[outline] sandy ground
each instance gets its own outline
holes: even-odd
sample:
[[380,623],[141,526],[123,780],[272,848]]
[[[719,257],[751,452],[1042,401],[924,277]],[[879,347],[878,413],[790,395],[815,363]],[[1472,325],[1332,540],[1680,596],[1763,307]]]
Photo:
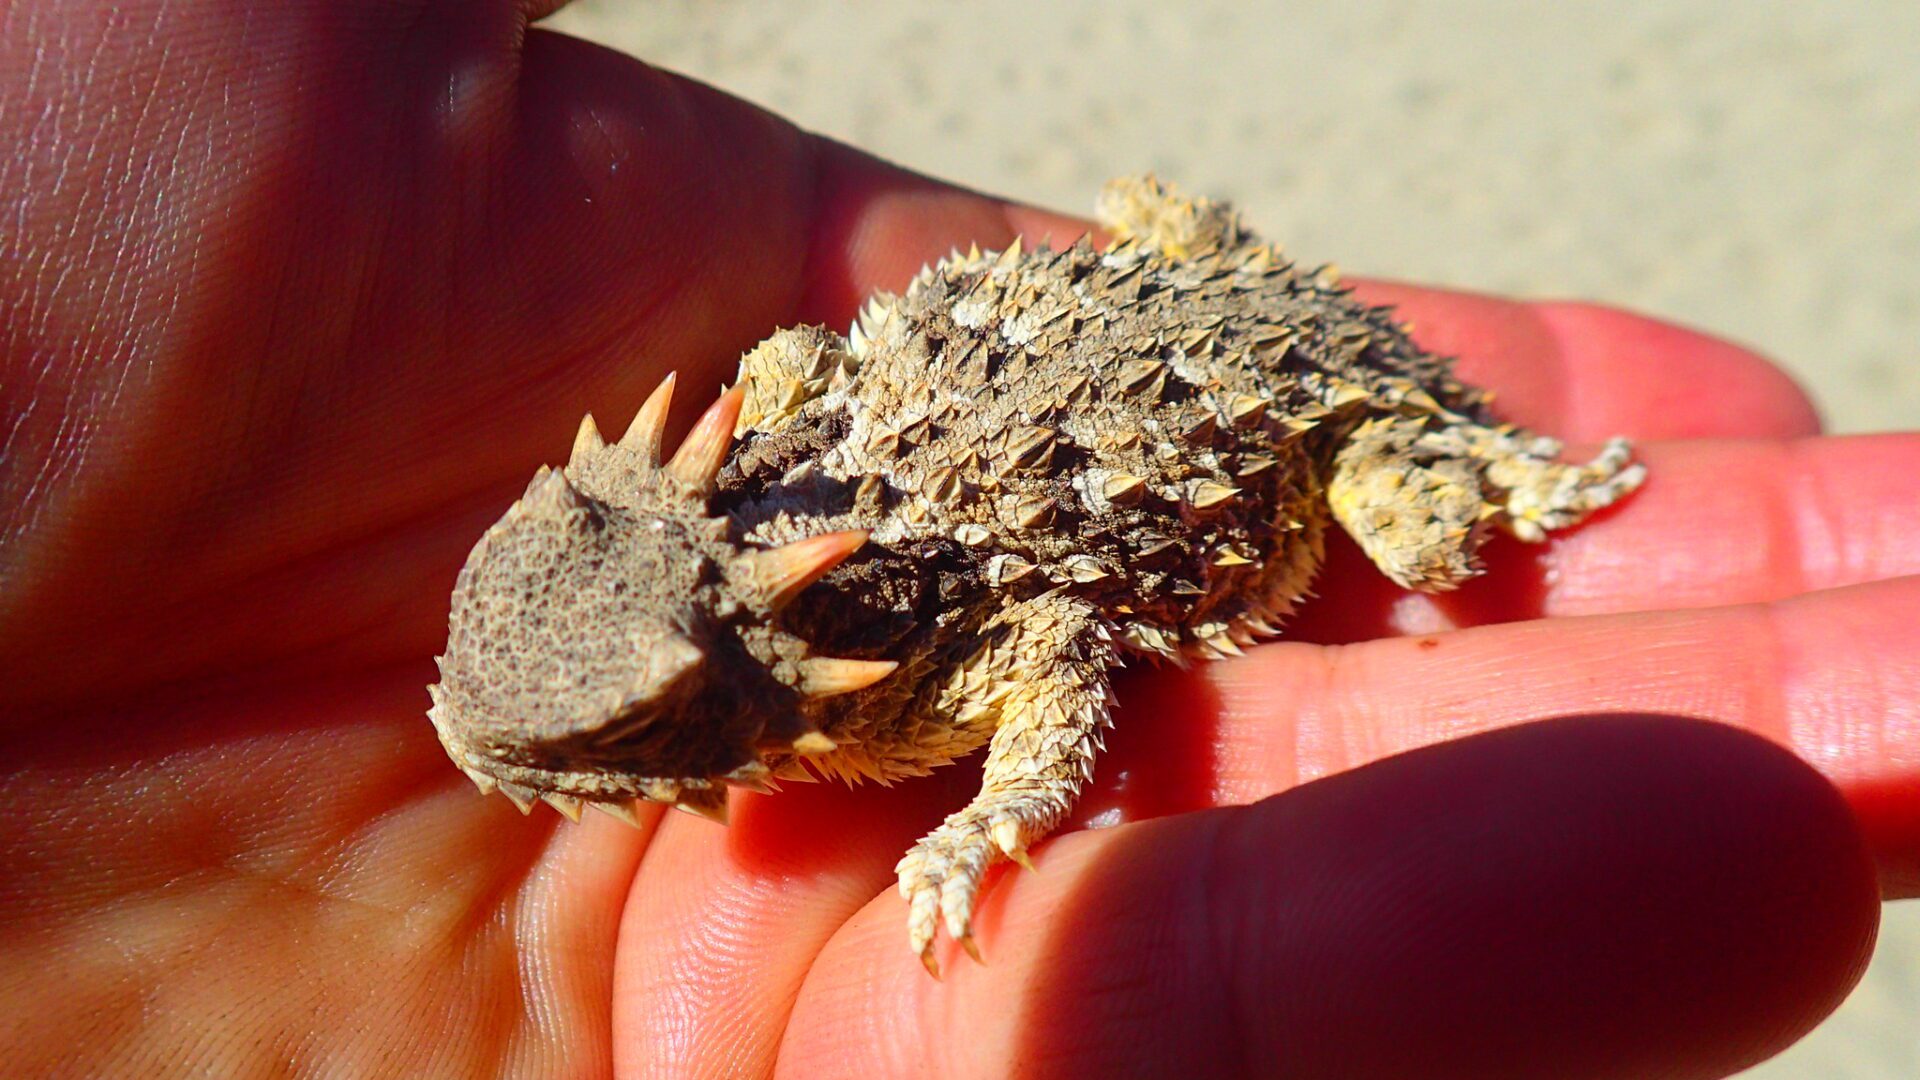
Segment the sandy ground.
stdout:
[[[1532,296],[1579,296],[1637,308],[1736,339],[1770,353],[1809,387],[1836,432],[1914,428],[1920,406],[1920,6],[1904,0],[1605,3],[1152,3],[1140,0],[942,4],[581,1],[552,23],[750,98],[803,124],[917,169],[1030,201],[1082,212],[1102,179],[1147,167],[1197,190],[1236,198],[1254,222],[1304,260],[1333,260],[1358,273]],[[1890,907],[1874,966],[1849,1003],[1809,1039],[1746,1077],[1875,1080],[1920,1076],[1920,902]]]

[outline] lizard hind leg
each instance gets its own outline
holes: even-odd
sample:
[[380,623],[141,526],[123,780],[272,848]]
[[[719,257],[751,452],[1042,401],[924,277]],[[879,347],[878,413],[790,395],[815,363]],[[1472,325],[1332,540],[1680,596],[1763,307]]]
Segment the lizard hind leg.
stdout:
[[1103,627],[1084,604],[1063,597],[1046,596],[1011,606],[1001,620],[1008,631],[969,663],[968,680],[980,698],[997,701],[997,724],[990,740],[980,793],[917,843],[896,866],[900,891],[909,903],[909,944],[931,973],[939,975],[933,944],[940,924],[977,961],[970,921],[986,869],[1004,858],[1029,866],[1025,849],[1049,833],[1064,817],[1088,780],[1109,721],[1112,645]]
[[1486,522],[1498,509],[1485,498],[1477,468],[1468,460],[1424,447],[1425,421],[1391,417],[1368,420],[1359,426],[1337,452],[1326,495],[1333,516],[1388,578],[1405,588],[1431,592],[1450,590],[1482,571],[1477,551],[1486,534]]
[[749,431],[774,432],[793,420],[806,403],[824,394],[848,378],[859,365],[847,339],[818,326],[804,326],[779,330],[742,356],[737,379],[746,386],[746,396],[734,432],[737,437]]
[[1493,526],[1526,541],[1541,541],[1549,531],[1571,526],[1633,490],[1644,478],[1644,467],[1632,463],[1627,443],[1615,439],[1590,463],[1574,466],[1553,460],[1562,448],[1556,440],[1439,417],[1394,415],[1369,419],[1356,428],[1336,455],[1326,492],[1332,514],[1387,577],[1404,587],[1431,592],[1451,590],[1481,571],[1477,550]]
[[1190,197],[1149,175],[1121,177],[1104,184],[1095,206],[1096,221],[1120,244],[1132,242],[1175,259],[1192,258],[1211,251],[1233,249],[1252,239],[1231,204],[1201,197]]
[[[1485,463],[1487,481],[1503,494],[1501,524],[1510,533],[1527,542],[1541,542],[1549,531],[1570,527],[1636,489],[1645,478],[1645,467],[1632,462],[1631,446],[1622,438],[1610,439],[1592,461],[1583,465],[1570,465],[1550,460],[1560,447],[1553,439],[1522,439],[1489,431],[1478,454]],[[1533,452],[1552,448],[1545,454]]]

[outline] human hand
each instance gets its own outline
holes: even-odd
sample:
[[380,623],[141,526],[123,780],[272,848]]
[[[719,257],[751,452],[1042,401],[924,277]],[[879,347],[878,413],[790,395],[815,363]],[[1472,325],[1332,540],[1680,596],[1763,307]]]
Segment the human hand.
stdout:
[[[333,1069],[390,1074],[958,1075],[1147,1073],[1721,1075],[1794,1039],[1839,1001],[1865,961],[1878,895],[1920,892],[1920,738],[1908,607],[1920,598],[1920,438],[1819,439],[1803,397],[1756,356],[1617,312],[1372,285],[1519,421],[1576,441],[1620,433],[1642,440],[1653,479],[1624,506],[1544,549],[1495,544],[1488,577],[1445,599],[1399,594],[1343,549],[1289,639],[1234,662],[1128,680],[1114,740],[1078,819],[1119,827],[1063,834],[1035,852],[1039,875],[996,874],[978,920],[987,967],[946,958],[947,981],[931,982],[905,945],[893,860],[971,790],[966,766],[888,791],[792,786],[774,798],[737,794],[732,829],[651,814],[637,833],[597,816],[576,827],[480,798],[446,761],[423,715],[453,575],[469,545],[590,409],[616,429],[668,367],[681,369],[681,431],[742,350],[776,325],[847,321],[859,298],[957,244],[1078,234],[1081,224],[930,183],[806,134],[721,94],[523,24],[539,11],[495,3],[331,3],[252,7],[17,4],[1,17],[5,278],[4,716],[0,1049],[16,1072],[134,1075]],[[1790,746],[1827,776],[1731,728],[1648,714],[1716,719]]]

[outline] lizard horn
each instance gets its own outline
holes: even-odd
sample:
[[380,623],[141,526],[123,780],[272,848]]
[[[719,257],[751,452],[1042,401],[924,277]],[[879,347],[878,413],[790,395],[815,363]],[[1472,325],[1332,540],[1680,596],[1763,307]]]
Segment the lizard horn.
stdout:
[[811,697],[827,697],[859,690],[875,684],[889,675],[899,666],[897,661],[885,660],[874,661],[838,658],[820,657],[799,661],[800,679],[799,690]]
[[728,789],[724,786],[717,785],[710,788],[681,790],[672,804],[675,808],[726,826],[729,820]]
[[708,408],[665,467],[667,474],[700,492],[709,492],[731,444],[734,429],[744,401],[745,385],[743,381],[724,394]]
[[574,440],[569,459],[569,465],[578,465],[588,456],[601,450],[605,443],[590,412],[583,417]]
[[746,568],[766,605],[777,610],[793,600],[801,591],[837,566],[867,541],[869,535],[864,529],[823,534],[749,555]]
[[581,505],[581,497],[568,481],[563,471],[542,465],[538,470],[515,509],[524,512],[530,510],[560,510]]
[[650,395],[619,442],[619,446],[642,455],[649,464],[658,465],[660,450],[678,372],[668,374]]

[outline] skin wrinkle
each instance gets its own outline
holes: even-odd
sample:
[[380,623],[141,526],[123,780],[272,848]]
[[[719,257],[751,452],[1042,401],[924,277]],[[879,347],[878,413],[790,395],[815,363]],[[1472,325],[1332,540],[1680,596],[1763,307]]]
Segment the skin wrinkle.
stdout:
[[[1570,655],[1608,655],[1614,659],[1611,683],[1597,693],[1585,676],[1579,684],[1542,683],[1501,711],[1460,730],[1416,727],[1417,740],[1386,745],[1348,743],[1333,772],[1447,737],[1562,711],[1578,700],[1602,711],[1671,711],[1704,716],[1755,730],[1804,754],[1818,753],[1822,743],[1787,725],[1790,717],[1820,718],[1825,694],[1811,697],[1795,683],[1806,667],[1781,638],[1780,619],[1818,620],[1849,593],[1872,585],[1848,587],[1770,602],[1655,614],[1594,615],[1557,621],[1557,634],[1568,639],[1558,649]],[[1461,630],[1438,636],[1440,647],[1429,656],[1402,638],[1317,652],[1281,644],[1260,649],[1264,671],[1219,671],[1222,679],[1251,678],[1261,685],[1302,681],[1324,663],[1349,674],[1336,675],[1311,711],[1296,712],[1296,724],[1336,723],[1349,733],[1402,730],[1392,717],[1366,712],[1382,681],[1423,692],[1403,702],[1407,715],[1446,716],[1461,708],[1451,695],[1456,682],[1480,683],[1474,672],[1454,665],[1505,652],[1527,657],[1528,670],[1553,670],[1527,642],[1543,632],[1525,624]],[[1708,643],[1717,652],[1708,668],[1718,671],[1731,662],[1741,665],[1733,675],[1695,684],[1700,658],[1690,639]],[[1254,725],[1289,709],[1263,709],[1240,722]],[[1246,695],[1229,681],[1220,688],[1227,700]],[[1263,792],[1230,792],[1230,801],[1243,801]],[[1739,697],[1725,698],[1726,690],[1744,688]]]
[[[600,836],[615,836],[606,842],[623,850],[622,866],[596,868],[591,876],[580,871],[531,880],[530,887],[546,909],[540,924],[557,941],[567,937],[569,929],[564,926],[564,900],[589,887],[605,893],[605,903],[597,907],[592,925],[575,928],[565,952],[554,948],[550,961],[544,961],[557,985],[584,984],[589,980],[568,974],[565,965],[575,965],[591,973],[591,986],[575,986],[574,993],[580,1000],[582,1019],[592,1032],[588,1044],[612,1047],[611,1009],[595,1009],[594,1004],[612,1000],[615,948],[620,928],[620,907],[636,871],[644,841],[629,837],[611,822],[600,822]],[[546,863],[560,863],[572,847],[583,846],[594,833],[589,827],[583,835],[547,850]],[[566,1017],[556,1012],[551,1044],[564,1043]],[[611,1071],[611,1048],[604,1059]],[[589,876],[585,883],[571,879]]]
[[515,938],[520,945],[517,967],[520,985],[534,989],[532,993],[523,995],[523,1012],[532,1019],[537,1038],[529,1037],[527,1043],[536,1047],[559,1042],[567,1030],[562,999],[566,981],[558,969],[558,961],[576,958],[551,956],[542,948],[543,940],[554,934],[552,905],[539,895],[538,886],[530,882],[523,886],[518,898],[520,906],[529,913],[516,926]]
[[[1900,706],[1900,696],[1888,692],[1889,678],[1912,673],[1881,660],[1886,650],[1887,630],[1876,621],[1859,620],[1843,610],[1829,610],[1817,624],[1781,626],[1782,718],[1792,723],[1788,732],[1810,761],[1844,781],[1873,782],[1911,768],[1918,759],[1884,734],[1912,729],[1915,716]],[[1808,661],[1807,652],[1841,656],[1852,662],[1839,664]],[[1898,579],[1911,590],[1920,589],[1920,576]]]
[[1592,430],[1582,410],[1585,403],[1584,395],[1578,392],[1575,375],[1567,361],[1567,339],[1562,325],[1550,318],[1538,308],[1530,307],[1525,309],[1530,317],[1554,346],[1546,352],[1551,371],[1546,380],[1558,391],[1552,406],[1557,414],[1563,418],[1569,431],[1581,431]]
[[[1203,991],[1212,993],[1217,1005],[1199,1012],[1224,1019],[1223,1029],[1213,1046],[1227,1050],[1235,1067],[1225,1075],[1253,1076],[1249,1055],[1257,1042],[1252,1035],[1267,1027],[1263,1010],[1258,1010],[1244,980],[1249,973],[1247,961],[1266,936],[1252,926],[1271,917],[1258,903],[1231,906],[1212,903],[1212,897],[1232,895],[1245,887],[1237,867],[1221,859],[1223,849],[1233,850],[1240,845],[1228,841],[1248,828],[1249,817],[1238,814],[1202,815],[1192,837],[1198,841],[1184,855],[1199,870],[1180,879],[1193,883],[1184,889],[1187,910],[1198,914],[1209,949],[1199,954],[1203,963],[1210,958],[1214,971],[1196,980]],[[1256,949],[1244,948],[1245,942],[1254,942]]]
[[1805,502],[1805,497],[1815,485],[1809,483],[1809,463],[1800,451],[1803,443],[1783,440],[1767,448],[1776,465],[1775,473],[1787,478],[1787,482],[1763,488],[1767,518],[1764,532],[1769,548],[1766,570],[1770,579],[1779,582],[1778,595],[1796,595],[1812,590],[1814,577],[1830,577],[1838,568],[1827,558],[1819,568],[1809,568],[1806,561],[1808,550],[1805,540],[1807,529],[1823,509],[1818,502]]
[[[758,1044],[770,1062],[783,1034],[808,969],[805,963],[779,974],[764,973],[765,960],[749,946],[735,947],[735,937],[721,932],[736,928],[717,926],[701,932],[698,945],[688,951],[687,961],[704,972],[735,971],[753,977],[762,994],[774,997],[769,1016],[779,1020],[763,1040],[720,1040],[713,1034],[687,1036],[686,1049],[721,1042],[731,1052],[746,1055]],[[885,888],[886,874],[876,874],[864,888],[858,881],[838,884],[841,873],[836,870],[824,879],[836,886],[824,897],[810,892],[801,900],[777,904],[790,918],[802,910],[821,912],[816,917],[800,920],[801,925],[815,929],[818,938],[793,940],[793,932],[783,932],[782,953],[809,961],[819,953],[837,927]],[[759,908],[813,876],[756,861],[744,880],[722,878],[718,886],[704,877],[684,882],[674,906],[681,912],[710,909],[713,905],[728,906],[735,897],[743,909]],[[698,822],[674,822],[681,852],[709,828]],[[749,796],[755,804],[742,810],[737,828],[751,829],[751,815],[763,805]],[[650,987],[672,985],[672,975],[646,979]],[[686,1061],[684,1051],[657,1055],[667,1061]],[[703,978],[689,985],[705,988],[712,980]],[[742,925],[737,933],[750,935],[754,927]],[[645,955],[645,943],[632,943]]]
[[1827,580],[1833,583],[1859,583],[1920,571],[1920,564],[1906,566],[1901,559],[1903,534],[1916,525],[1911,515],[1855,522],[1849,509],[1867,493],[1855,489],[1859,480],[1875,495],[1889,490],[1884,477],[1871,471],[1850,475],[1850,466],[1874,468],[1866,451],[1883,448],[1903,448],[1909,441],[1898,435],[1851,436],[1835,444],[1836,454],[1823,455],[1813,446],[1795,448],[1802,465],[1796,499],[1806,517],[1801,525],[1802,549],[1819,553],[1819,566],[1832,569]]
[[1805,754],[1805,747],[1792,725],[1793,712],[1788,704],[1792,697],[1793,667],[1787,654],[1782,621],[1783,611],[1797,602],[1797,598],[1745,605],[1737,611],[1757,628],[1751,636],[1756,647],[1741,653],[1752,676],[1746,680],[1750,696],[1744,715],[1733,721],[1787,748]]
[[[1780,510],[1792,526],[1801,583],[1808,586],[1814,581],[1845,583],[1872,580],[1880,568],[1860,559],[1847,540],[1849,533],[1837,503],[1830,492],[1825,464],[1808,444],[1796,441],[1783,446],[1795,483],[1779,494],[1786,504]],[[1809,558],[1809,553],[1817,553],[1817,559]]]

